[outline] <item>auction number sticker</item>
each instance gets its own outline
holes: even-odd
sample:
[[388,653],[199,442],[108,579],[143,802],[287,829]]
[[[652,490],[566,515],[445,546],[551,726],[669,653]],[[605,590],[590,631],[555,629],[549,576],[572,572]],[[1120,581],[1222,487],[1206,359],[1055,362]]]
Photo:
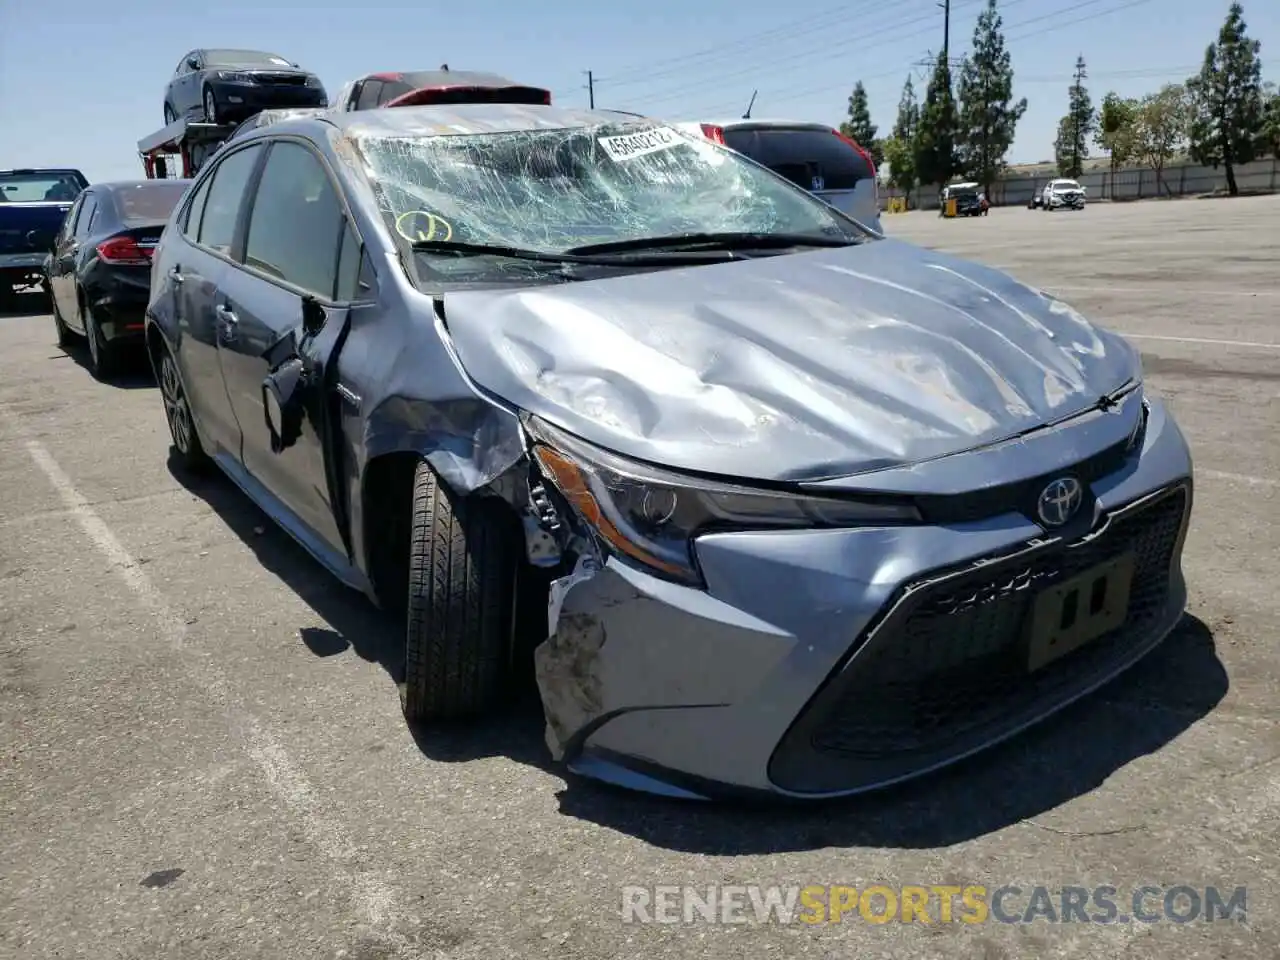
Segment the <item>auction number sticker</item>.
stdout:
[[667,127],[659,127],[635,133],[608,137],[598,138],[598,143],[614,161],[622,161],[632,159],[655,152],[676,147],[686,141],[675,131]]

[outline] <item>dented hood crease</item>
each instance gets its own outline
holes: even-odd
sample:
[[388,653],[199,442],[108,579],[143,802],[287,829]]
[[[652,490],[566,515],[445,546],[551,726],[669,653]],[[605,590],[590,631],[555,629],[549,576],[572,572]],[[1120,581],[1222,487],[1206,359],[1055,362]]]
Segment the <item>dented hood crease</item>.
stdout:
[[1140,373],[1136,353],[1121,337],[1098,329],[1072,308],[995,270],[893,240],[878,240],[854,247],[512,290],[471,290],[445,294],[446,320],[459,360],[477,384],[512,404],[616,453],[680,469],[773,481],[815,480],[913,463],[1000,441],[1084,410]]

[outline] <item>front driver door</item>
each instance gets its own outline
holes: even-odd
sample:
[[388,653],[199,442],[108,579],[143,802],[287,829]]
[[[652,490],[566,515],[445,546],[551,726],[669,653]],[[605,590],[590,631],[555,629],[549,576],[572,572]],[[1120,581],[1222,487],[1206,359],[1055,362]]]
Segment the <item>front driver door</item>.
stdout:
[[[243,463],[247,472],[328,548],[349,560],[334,458],[339,449],[331,418],[336,355],[346,334],[349,304],[354,297],[361,256],[359,237],[349,224],[335,181],[317,153],[299,141],[283,139],[272,142],[248,222],[242,268],[229,270],[217,308],[223,326],[219,346],[228,391],[242,434]],[[263,383],[290,360],[302,377],[285,385],[293,391],[284,429],[268,422]]]

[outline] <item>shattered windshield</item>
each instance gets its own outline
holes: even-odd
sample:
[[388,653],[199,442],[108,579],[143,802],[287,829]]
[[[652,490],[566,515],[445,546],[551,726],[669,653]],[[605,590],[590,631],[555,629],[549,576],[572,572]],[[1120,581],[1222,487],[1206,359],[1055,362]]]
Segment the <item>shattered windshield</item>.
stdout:
[[551,254],[586,245],[705,233],[797,234],[857,242],[867,235],[821,202],[729,150],[651,123],[622,122],[583,127],[463,135],[363,136],[359,141],[382,214],[390,229],[409,242],[437,240],[523,248]]

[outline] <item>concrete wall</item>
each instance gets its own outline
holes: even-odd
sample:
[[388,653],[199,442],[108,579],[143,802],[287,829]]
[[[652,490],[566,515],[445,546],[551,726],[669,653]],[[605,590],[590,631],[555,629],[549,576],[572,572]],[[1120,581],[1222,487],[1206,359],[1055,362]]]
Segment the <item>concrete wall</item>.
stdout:
[[[1133,200],[1163,196],[1187,196],[1205,194],[1226,189],[1225,169],[1185,164],[1165,167],[1159,182],[1152,168],[1129,168],[1118,170],[1114,176],[1107,170],[1087,172],[1078,181],[1086,188],[1087,200]],[[1011,177],[997,181],[989,199],[993,205],[1027,206],[1034,194],[1053,176]],[[1236,167],[1234,172],[1240,191],[1280,191],[1280,160],[1267,159]],[[917,209],[936,209],[940,200],[937,187],[925,187],[912,192],[911,207]],[[880,194],[882,210],[889,197],[900,196],[901,192],[882,186]]]

